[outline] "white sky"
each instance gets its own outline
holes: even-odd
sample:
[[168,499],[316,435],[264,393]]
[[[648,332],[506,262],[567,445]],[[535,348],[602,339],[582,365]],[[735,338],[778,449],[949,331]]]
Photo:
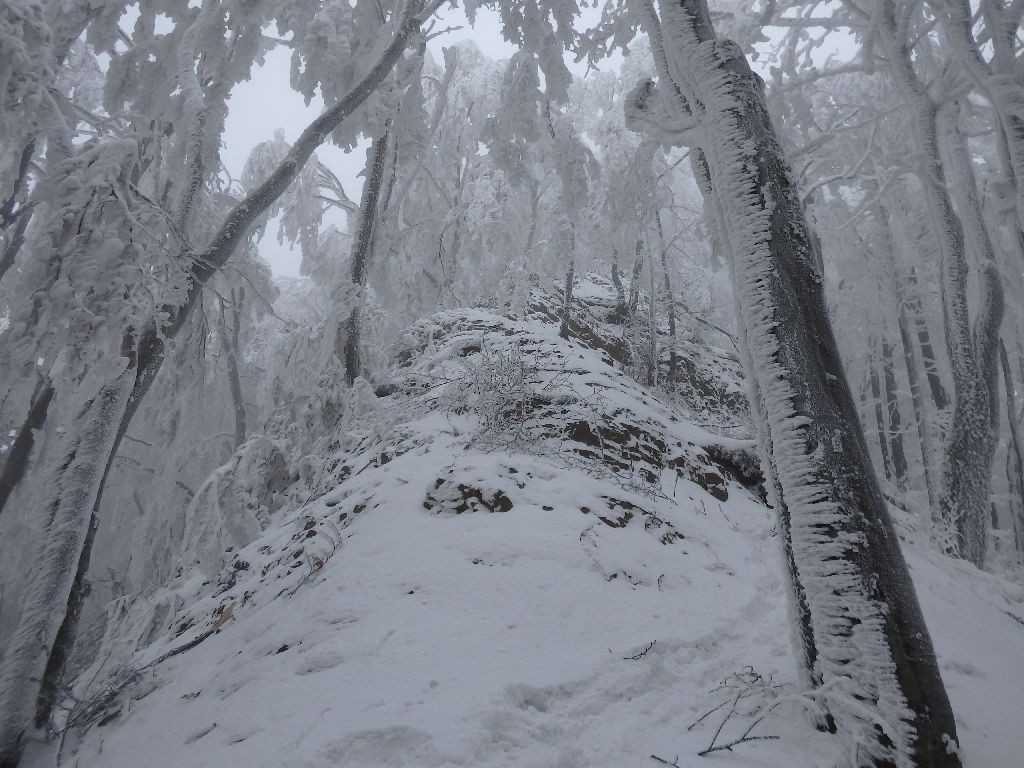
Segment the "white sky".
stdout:
[[[302,131],[323,109],[323,101],[316,97],[307,108],[301,96],[290,88],[290,51],[282,47],[271,52],[251,80],[236,87],[229,102],[229,113],[226,122],[222,155],[226,167],[233,177],[239,178],[252,147],[271,138],[277,129],[283,130],[287,141],[294,141]],[[439,12],[436,30],[454,26],[463,28],[432,39],[427,46],[436,61],[442,61],[441,48],[472,39],[488,57],[496,60],[508,59],[518,49],[503,39],[498,13],[483,7],[476,12],[475,25],[470,26],[462,10],[445,7]],[[365,162],[365,150],[369,143],[364,141],[356,150],[347,153],[328,143],[317,151],[317,156],[339,176],[350,199],[358,201],[362,183],[361,173]],[[276,242],[276,227],[272,224],[260,245],[260,251],[276,276],[299,276],[300,253]],[[597,18],[599,10],[586,8],[583,12],[584,24]],[[585,73],[585,64],[577,64],[567,59],[571,70],[579,77]],[[608,66],[618,66],[614,59]]]

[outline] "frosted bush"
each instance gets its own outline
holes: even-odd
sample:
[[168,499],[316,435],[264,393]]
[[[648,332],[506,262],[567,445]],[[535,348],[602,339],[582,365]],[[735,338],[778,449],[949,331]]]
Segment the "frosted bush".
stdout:
[[471,387],[478,424],[474,440],[483,447],[494,449],[524,449],[536,444],[539,438],[531,432],[529,423],[536,395],[530,382],[536,380],[537,372],[536,367],[525,360],[519,347],[514,345],[507,352],[490,350],[482,345],[480,360],[471,370]]

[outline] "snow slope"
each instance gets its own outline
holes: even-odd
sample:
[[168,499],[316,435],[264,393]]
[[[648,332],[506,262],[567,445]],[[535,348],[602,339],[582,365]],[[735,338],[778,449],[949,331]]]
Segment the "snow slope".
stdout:
[[[625,376],[615,329],[600,323],[600,301],[578,318],[577,340],[564,341],[542,300],[524,322],[473,309],[444,313],[412,329],[396,354],[394,376],[372,417],[350,420],[323,456],[299,462],[301,478],[259,539],[225,556],[224,570],[205,575],[194,566],[155,598],[116,610],[111,629],[135,642],[106,644],[78,686],[82,704],[70,714],[83,727],[64,743],[63,761],[82,768],[244,766],[248,768],[499,766],[618,768],[659,765],[651,754],[679,765],[814,767],[846,764],[842,744],[812,727],[795,685],[783,570],[771,514],[748,483],[740,441],[717,438],[684,418],[686,410]],[[1024,692],[1024,589],[964,565],[910,549],[908,554],[959,722],[968,767],[1014,768],[1023,742],[1019,719]],[[688,341],[693,388],[720,406],[737,392],[735,365]],[[767,737],[701,758],[738,694],[739,704],[714,743],[735,739],[763,713],[750,735]],[[36,753],[37,766],[52,764],[53,754]]]

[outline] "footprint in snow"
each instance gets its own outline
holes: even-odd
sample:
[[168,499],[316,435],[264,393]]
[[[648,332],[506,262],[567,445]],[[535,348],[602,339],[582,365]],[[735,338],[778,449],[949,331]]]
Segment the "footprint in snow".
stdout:
[[971,663],[964,661],[949,660],[943,661],[940,665],[943,671],[953,671],[968,676],[974,676],[983,678],[988,677],[978,667]]
[[184,744],[191,744],[197,741],[207,735],[215,729],[218,723],[214,722],[212,724],[194,733],[185,740]]
[[316,653],[306,657],[295,673],[300,676],[312,674],[334,668],[344,662],[344,656],[337,652],[328,651]]

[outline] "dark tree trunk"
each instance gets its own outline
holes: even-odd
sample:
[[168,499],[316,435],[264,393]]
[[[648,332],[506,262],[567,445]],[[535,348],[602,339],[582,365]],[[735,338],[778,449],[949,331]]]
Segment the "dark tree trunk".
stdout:
[[362,372],[361,353],[361,311],[364,300],[369,266],[372,256],[379,203],[381,196],[390,133],[386,129],[383,134],[374,140],[370,150],[360,209],[360,222],[358,231],[352,247],[350,281],[356,288],[355,302],[350,314],[336,340],[336,351],[344,364],[346,382],[351,386]]
[[54,394],[54,388],[48,377],[35,397],[26,418],[12,444],[0,475],[0,514],[14,489],[26,474],[34,444],[35,432],[42,428],[48,415],[48,410]]
[[0,206],[0,229],[6,230],[19,214],[24,206],[19,204],[19,198],[26,185],[32,158],[35,152],[36,142],[34,138],[26,144],[19,159],[19,165],[15,182],[11,194]]
[[666,304],[668,321],[670,345],[669,360],[669,384],[673,386],[676,380],[678,364],[677,353],[677,322],[675,308],[675,300],[669,268],[667,251],[661,219],[660,210],[655,209],[655,220],[658,234]]
[[643,266],[643,244],[642,239],[638,238],[636,242],[634,266],[632,270],[629,303],[629,315],[631,319],[636,314],[639,303],[640,282]]
[[659,365],[659,356],[657,340],[656,306],[655,297],[654,259],[652,255],[648,262],[648,289],[649,293],[648,316],[648,365],[647,382],[648,386],[655,386],[657,382]]
[[575,259],[571,258],[566,274],[563,296],[562,318],[560,330],[560,336],[564,339],[569,339],[570,335],[571,312],[573,297],[573,289],[575,265]]
[[900,490],[905,490],[908,466],[903,444],[902,421],[898,398],[893,355],[893,346],[883,334],[881,339],[882,351],[882,361],[886,408],[886,431],[888,436],[892,466],[893,478]]
[[871,354],[868,361],[868,379],[871,399],[869,407],[873,409],[875,420],[877,438],[881,457],[884,474],[887,480],[892,480],[892,470],[887,433],[877,367],[874,354],[874,344],[871,344]]
[[[760,399],[762,445],[770,456],[771,483],[788,510],[795,580],[804,586],[817,655],[815,670],[826,686],[839,682],[856,704],[824,694],[839,730],[860,744],[860,756],[878,765],[910,764],[935,768],[959,768],[960,760],[948,745],[956,742],[956,726],[914,588],[873,469],[829,319],[810,235],[795,188],[770,121],[760,78],[752,73],[738,44],[716,40],[707,9],[702,0],[666,0],[661,6],[665,24],[660,30],[648,30],[655,46],[662,35],[673,75],[704,130],[700,141],[709,165],[712,199],[728,229],[720,233],[727,245],[754,394]],[[888,724],[885,733],[864,709]]]
[[904,358],[909,384],[921,454],[924,479],[929,501],[929,509],[934,509],[937,502],[934,474],[932,466],[932,452],[919,376],[917,359],[905,309],[901,302],[898,311],[898,322]]
[[231,324],[228,328],[225,323],[221,323],[225,337],[226,357],[229,383],[231,392],[235,419],[234,436],[234,447],[236,451],[245,441],[247,433],[246,415],[238,363],[239,349],[239,337],[241,318],[241,310],[245,300],[245,292],[243,287],[231,290]]
[[937,412],[945,411],[949,405],[949,398],[941,378],[937,361],[930,337],[930,333],[924,315],[915,269],[911,267],[907,274],[909,290],[906,306],[913,319],[916,330],[918,343],[921,351],[922,363],[934,406]]
[[1007,477],[1012,500],[1014,540],[1016,549],[1020,552],[1024,552],[1024,450],[1019,432],[1018,413],[1016,404],[1014,384],[1004,343],[1000,338],[999,347],[999,354],[1002,372],[1010,436],[1008,448]]
[[[900,336],[900,344],[905,368],[907,375],[919,444],[929,508],[929,520],[937,502],[937,490],[931,463],[933,457],[925,407],[920,384],[918,362],[904,300],[905,293],[897,263],[897,248],[893,237],[890,212],[880,199],[873,206],[881,242],[882,260],[884,272],[881,281],[888,283],[882,287],[883,296],[888,296],[893,305],[893,311]],[[898,409],[895,384],[890,385],[887,372],[887,397],[895,408],[894,415],[897,431],[902,422]],[[877,195],[879,191],[877,183],[870,191]]]
[[629,311],[624,288],[619,270],[619,253],[617,248],[613,248],[613,258],[611,272],[611,276],[617,299],[616,307],[612,315],[613,319],[617,322],[624,321],[627,316]]
[[4,276],[14,264],[18,254],[25,241],[25,236],[34,208],[31,203],[21,207],[15,215],[15,219],[9,241],[0,255],[0,281]]

